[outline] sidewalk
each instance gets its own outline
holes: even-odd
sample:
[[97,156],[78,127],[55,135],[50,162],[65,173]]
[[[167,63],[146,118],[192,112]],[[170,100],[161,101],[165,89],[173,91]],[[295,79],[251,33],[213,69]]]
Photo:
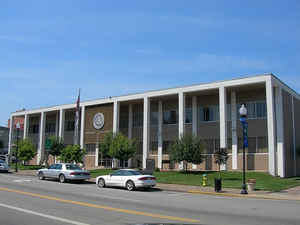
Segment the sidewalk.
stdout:
[[[169,191],[184,192],[188,193],[208,195],[221,196],[231,197],[246,198],[266,199],[277,200],[295,200],[300,201],[300,186],[285,190],[279,192],[257,191],[249,192],[249,195],[240,195],[240,189],[223,188],[222,192],[218,193],[214,192],[214,187],[193,186],[189,185],[167,184],[158,183],[156,188],[165,191]],[[36,171],[32,170],[20,170],[17,174],[19,175],[36,176]],[[90,178],[89,182],[95,183],[95,178]]]

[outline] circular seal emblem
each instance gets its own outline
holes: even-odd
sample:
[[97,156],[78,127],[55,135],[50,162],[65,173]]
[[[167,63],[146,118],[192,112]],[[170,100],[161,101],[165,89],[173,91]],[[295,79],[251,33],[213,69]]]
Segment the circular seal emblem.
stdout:
[[93,124],[94,128],[98,130],[102,128],[103,128],[104,124],[104,117],[103,113],[99,113],[95,114],[95,115],[93,119]]

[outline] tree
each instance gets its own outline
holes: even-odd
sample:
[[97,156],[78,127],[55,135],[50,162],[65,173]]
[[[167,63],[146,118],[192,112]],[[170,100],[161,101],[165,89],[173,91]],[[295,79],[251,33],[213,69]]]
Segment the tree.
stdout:
[[18,147],[18,159],[23,161],[23,164],[25,164],[25,162],[30,160],[34,158],[37,152],[35,145],[33,144],[31,140],[26,138],[20,141],[19,140]]
[[116,133],[118,134],[113,135],[109,146],[109,150],[108,154],[113,158],[119,159],[119,160],[123,161],[127,160],[131,158],[135,155],[136,151],[136,145],[134,140],[131,140],[129,139],[121,133]]
[[179,162],[183,161],[185,166],[185,171],[187,171],[187,164],[190,163],[196,164],[200,164],[203,162],[204,158],[203,154],[204,147],[200,139],[195,136],[191,135],[183,135],[175,141],[169,148],[170,158],[172,161]]
[[65,147],[63,139],[60,137],[54,136],[50,136],[48,139],[48,140],[50,144],[48,147],[49,147],[49,149],[45,149],[44,160],[44,161],[46,164],[47,167],[48,165],[48,161],[49,155],[52,155],[54,157],[59,156],[61,152],[64,148]]
[[214,156],[216,165],[217,164],[218,164],[219,170],[219,179],[221,179],[221,171],[220,169],[221,165],[226,165],[228,158],[228,154],[226,148],[219,148],[216,152],[215,150]]
[[113,132],[108,132],[110,133],[105,134],[103,142],[99,144],[99,154],[101,159],[101,161],[104,157],[109,156],[109,152],[110,148],[113,138],[114,137]]
[[71,163],[75,162],[76,163],[83,163],[83,158],[86,152],[85,149],[81,149],[80,145],[68,145],[64,148],[63,148],[59,156],[59,160],[60,160],[64,162]]

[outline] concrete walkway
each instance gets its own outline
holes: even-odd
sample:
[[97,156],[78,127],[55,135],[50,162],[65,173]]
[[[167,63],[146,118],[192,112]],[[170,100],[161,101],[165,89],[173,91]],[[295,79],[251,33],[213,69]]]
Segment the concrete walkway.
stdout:
[[[211,195],[220,196],[232,197],[245,198],[270,199],[277,200],[295,200],[300,201],[300,186],[278,192],[260,191],[255,191],[251,192],[247,195],[240,195],[240,189],[235,189],[223,188],[222,192],[217,193],[214,191],[214,187],[193,186],[189,185],[167,184],[158,183],[156,188],[160,189],[163,191],[170,191],[183,192],[197,194]],[[36,170],[19,170],[17,174],[20,175],[32,176],[36,176]],[[88,181],[95,183],[95,178],[92,178]]]

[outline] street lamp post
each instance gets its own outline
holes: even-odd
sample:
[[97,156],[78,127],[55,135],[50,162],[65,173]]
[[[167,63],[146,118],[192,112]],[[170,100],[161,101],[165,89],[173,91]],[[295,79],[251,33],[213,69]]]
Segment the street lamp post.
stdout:
[[19,121],[16,125],[17,133],[17,137],[16,150],[15,165],[15,172],[18,172],[18,149],[19,135],[20,128],[20,124]]
[[245,148],[248,147],[248,131],[247,133],[248,128],[248,124],[246,120],[247,118],[247,110],[244,104],[242,104],[240,109],[239,110],[240,116],[240,120],[242,124],[243,130],[243,183],[242,187],[241,194],[248,194],[247,190],[246,189],[246,184],[245,163]]

